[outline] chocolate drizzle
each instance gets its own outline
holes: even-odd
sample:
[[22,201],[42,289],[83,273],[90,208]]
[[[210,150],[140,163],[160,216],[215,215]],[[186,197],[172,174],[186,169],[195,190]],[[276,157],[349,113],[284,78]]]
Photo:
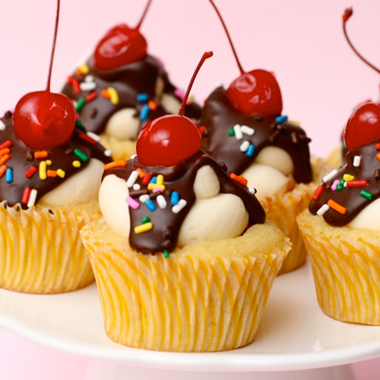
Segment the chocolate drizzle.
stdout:
[[[80,119],[89,131],[99,134],[104,132],[107,122],[114,113],[125,108],[131,108],[136,110],[135,117],[140,123],[140,129],[149,121],[161,116],[168,114],[168,112],[161,103],[162,94],[157,95],[156,85],[161,79],[163,88],[163,94],[173,95],[180,103],[182,99],[178,96],[175,86],[171,83],[163,66],[155,57],[148,55],[143,59],[113,70],[101,71],[95,67],[93,56],[89,57],[85,73],[79,69],[69,79],[61,91],[73,100],[78,102],[77,109]],[[185,109],[185,115],[195,120],[199,120],[201,109],[198,104],[189,102]],[[118,97],[118,104],[113,104],[110,99],[103,96],[102,91],[111,87],[116,90]],[[140,117],[143,106],[148,107],[148,101],[153,101],[155,108],[151,107],[144,117]],[[142,101],[138,100],[139,94],[147,94],[149,99]],[[81,86],[92,85],[89,90],[82,90]]]
[[[223,87],[217,87],[210,95],[206,101],[202,111],[200,123],[200,127],[206,127],[207,133],[203,133],[203,149],[212,155],[216,160],[225,162],[228,168],[228,171],[240,175],[252,164],[260,151],[267,146],[274,146],[285,150],[290,156],[294,165],[294,170],[293,177],[297,183],[309,183],[312,179],[312,172],[310,162],[309,144],[310,140],[306,135],[303,129],[289,122],[276,122],[276,117],[267,117],[259,115],[244,115],[234,108],[229,100]],[[250,127],[254,129],[254,133],[252,136],[244,135],[244,139],[239,140],[228,133],[236,124]],[[248,141],[254,148],[253,154],[249,157],[239,149],[243,141]]]
[[[140,164],[137,157],[127,161],[127,167],[107,170],[102,177],[113,174],[127,181],[132,172],[140,168],[145,174],[150,172],[153,176],[163,175],[165,188],[162,193],[167,203],[166,208],[160,208],[154,198],[158,194],[148,190],[143,177],[139,178],[136,183],[140,185],[141,189],[137,191],[130,189],[130,196],[138,202],[143,191],[150,196],[154,194],[153,202],[156,207],[154,211],[149,210],[145,204],[141,204],[138,209],[129,208],[131,221],[130,246],[136,250],[145,254],[166,251],[171,251],[176,247],[180,229],[184,220],[196,199],[193,186],[198,169],[206,165],[211,166],[220,181],[220,193],[232,193],[241,198],[248,212],[250,225],[265,222],[265,212],[256,197],[249,192],[247,188],[232,180],[211,156],[201,151],[197,155],[175,166],[167,167],[162,166],[156,167],[145,167]],[[178,192],[180,199],[186,200],[186,206],[177,213],[172,212],[171,196],[173,192]],[[154,227],[149,231],[139,234],[134,233],[134,228],[142,224],[145,217],[148,217]]]
[[[47,157],[35,158],[35,153],[41,151],[33,150],[28,147],[20,140],[15,137],[11,112],[7,112],[1,120],[5,127],[0,133],[0,146],[3,144],[9,145],[9,153],[1,154],[0,162],[6,154],[10,156],[0,167],[0,173],[2,173],[0,180],[0,201],[6,200],[9,206],[13,206],[20,203],[23,209],[27,209],[27,204],[22,201],[25,189],[28,188],[37,190],[37,194],[36,203],[43,196],[57,187],[68,178],[81,170],[87,166],[92,157],[106,163],[112,160],[104,154],[105,150],[102,146],[94,141],[86,141],[82,137],[85,133],[84,129],[80,128],[76,128],[73,133],[72,138],[66,143],[61,146],[50,149],[46,149]],[[47,168],[53,176],[47,176],[47,178],[42,180],[39,174],[40,163],[44,161],[48,161]],[[2,172],[2,168],[11,170],[12,176],[12,181],[8,182],[6,171]],[[60,168],[64,173],[64,178],[62,178],[56,173]],[[78,168],[73,166],[73,161],[80,161],[80,167]],[[83,158],[79,158],[75,153],[79,154]]]
[[[379,178],[380,162],[377,156],[380,152],[380,145],[372,143],[355,150],[349,151],[346,156],[346,164],[338,170],[336,174],[322,185],[322,189],[318,190],[310,204],[309,209],[311,213],[315,214],[331,199],[346,210],[344,214],[331,207],[327,211],[323,213],[324,220],[329,224],[335,226],[343,226],[349,224],[360,212],[374,201],[380,197],[380,185]],[[360,157],[360,162],[359,166],[354,166],[354,159],[356,156]],[[355,182],[365,180],[368,182],[359,186],[352,186]]]

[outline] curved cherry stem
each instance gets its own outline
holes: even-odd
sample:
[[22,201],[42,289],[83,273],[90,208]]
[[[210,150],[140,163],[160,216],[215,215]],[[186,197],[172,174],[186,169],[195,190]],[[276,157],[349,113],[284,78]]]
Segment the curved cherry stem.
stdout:
[[59,21],[60,7],[60,0],[57,0],[57,9],[56,14],[55,29],[54,33],[53,44],[50,61],[48,77],[46,91],[50,92],[50,88],[52,71],[53,64],[55,51],[57,35]]
[[346,28],[346,24],[347,22],[353,14],[353,9],[351,8],[347,8],[344,13],[342,17],[343,21],[343,29],[344,35],[349,45],[354,52],[361,60],[378,73],[380,74],[380,69],[379,69],[362,56],[353,45],[349,37],[348,36]]
[[140,19],[139,23],[137,24],[136,29],[139,30],[144,20],[148,10],[151,4],[152,0],[149,0]]
[[245,72],[242,67],[242,66],[238,57],[233,43],[227,28],[225,23],[218,9],[212,0],[209,0],[211,4],[215,10],[220,20],[225,31],[231,47],[241,75],[245,74]]
[[213,56],[213,52],[211,51],[209,52],[205,52],[202,57],[197,66],[195,70],[188,86],[185,94],[183,98],[181,106],[179,110],[178,115],[183,116],[183,115],[188,98],[193,84],[198,73],[205,60]]

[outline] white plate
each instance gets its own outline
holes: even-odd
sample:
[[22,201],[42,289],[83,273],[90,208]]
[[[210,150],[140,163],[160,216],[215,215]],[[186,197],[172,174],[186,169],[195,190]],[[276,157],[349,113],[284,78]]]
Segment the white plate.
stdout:
[[182,370],[216,371],[266,371],[293,370],[325,367],[348,363],[374,357],[380,355],[380,327],[348,324],[336,321],[324,315],[318,308],[310,269],[307,265],[295,272],[280,276],[276,280],[265,311],[255,342],[247,347],[227,352],[197,354],[155,352],[124,347],[109,340],[103,331],[102,318],[95,285],[76,292],[57,295],[30,295],[0,290],[0,325],[25,337],[44,345],[73,354],[130,365]]

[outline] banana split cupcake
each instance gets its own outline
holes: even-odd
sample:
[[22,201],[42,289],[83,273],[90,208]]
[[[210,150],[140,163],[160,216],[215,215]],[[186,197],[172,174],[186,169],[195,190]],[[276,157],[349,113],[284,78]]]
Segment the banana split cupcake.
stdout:
[[[195,124],[181,114],[182,110],[179,115],[165,116],[148,123],[142,130],[137,141],[137,156],[127,161],[110,164],[105,171],[99,194],[99,202],[104,220],[95,221],[84,227],[80,234],[88,252],[98,286],[106,333],[113,341],[129,346],[160,351],[199,352],[222,351],[241,347],[253,341],[273,282],[290,248],[290,243],[280,230],[265,220],[265,212],[249,188],[239,181],[232,180],[213,158],[201,150],[201,136]],[[204,56],[201,62],[211,54]]]

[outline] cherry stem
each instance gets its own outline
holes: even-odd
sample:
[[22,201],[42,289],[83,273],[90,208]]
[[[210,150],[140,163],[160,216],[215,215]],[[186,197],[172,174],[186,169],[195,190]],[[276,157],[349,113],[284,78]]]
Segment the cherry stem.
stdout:
[[136,29],[139,30],[143,21],[144,21],[146,15],[149,8],[151,4],[152,0],[149,0],[140,19],[139,23],[137,24]]
[[57,8],[56,15],[55,28],[53,41],[53,45],[51,54],[49,70],[47,84],[46,91],[50,92],[50,87],[52,71],[54,56],[56,44],[57,34],[59,21],[60,7],[60,0],[57,0]]
[[346,28],[346,24],[347,22],[353,14],[353,9],[351,8],[347,8],[349,9],[346,9],[342,17],[343,21],[343,29],[344,35],[349,45],[354,52],[361,60],[378,73],[380,74],[380,69],[379,69],[363,57],[356,49],[353,45],[349,37],[348,36]]
[[233,43],[227,28],[223,19],[218,9],[212,0],[209,0],[211,4],[215,10],[220,20],[228,38],[229,42],[236,60],[241,75],[245,74],[245,72],[242,67],[242,66],[238,57]]
[[205,60],[213,56],[213,52],[211,51],[209,52],[205,52],[202,57],[197,66],[193,74],[184,96],[182,100],[182,103],[178,113],[178,115],[183,116],[183,115],[188,98],[193,84],[198,73]]

